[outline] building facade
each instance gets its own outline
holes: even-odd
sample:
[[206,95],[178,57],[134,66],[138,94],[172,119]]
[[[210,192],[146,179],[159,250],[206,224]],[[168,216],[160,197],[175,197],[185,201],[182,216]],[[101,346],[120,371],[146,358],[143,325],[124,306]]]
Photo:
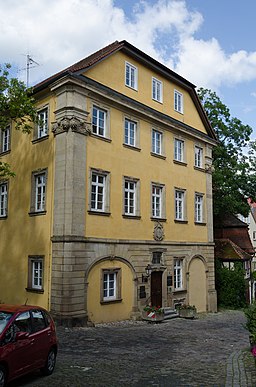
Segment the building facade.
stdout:
[[50,310],[58,321],[69,325],[113,321],[139,317],[146,304],[173,308],[182,303],[195,305],[199,311],[216,311],[217,306],[214,278],[214,253],[212,207],[212,148],[217,141],[197,96],[194,85],[127,42],[115,42],[35,86],[34,90],[40,121],[29,136],[13,131],[11,125],[1,132],[1,161],[9,162],[17,176],[0,182],[1,205],[0,210],[0,230],[1,234],[0,257],[1,271],[0,302],[40,304]]

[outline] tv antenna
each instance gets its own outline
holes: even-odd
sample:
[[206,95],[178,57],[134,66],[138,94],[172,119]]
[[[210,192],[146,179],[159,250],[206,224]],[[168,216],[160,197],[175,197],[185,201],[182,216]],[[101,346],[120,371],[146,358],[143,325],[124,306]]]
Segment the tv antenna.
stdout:
[[38,63],[32,59],[32,57],[28,54],[26,55],[27,59],[27,64],[26,66],[27,76],[26,82],[27,86],[28,89],[29,85],[29,79],[30,69],[35,68],[37,66],[39,66],[39,63]]

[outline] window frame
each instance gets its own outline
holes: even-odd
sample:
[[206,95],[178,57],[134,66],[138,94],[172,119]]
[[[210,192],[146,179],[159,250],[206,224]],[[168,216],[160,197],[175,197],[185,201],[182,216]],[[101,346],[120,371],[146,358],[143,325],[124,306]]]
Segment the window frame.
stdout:
[[[151,137],[151,150],[152,154],[160,156],[163,156],[163,133],[160,131],[154,128],[152,128]],[[156,135],[159,136],[159,139],[156,138]],[[158,144],[159,142],[159,146]]]
[[199,168],[202,169],[203,167],[203,147],[199,145],[195,145],[194,150],[194,164],[195,168]]
[[[45,264],[44,266],[45,257],[42,255],[29,255],[28,258],[28,269],[27,286],[26,290],[29,291],[41,293],[45,292],[44,291],[44,272]],[[40,271],[38,272],[42,274],[38,276],[38,277],[41,283],[42,284],[36,284],[35,281],[35,271],[38,270]],[[36,263],[40,264],[41,268],[36,268],[34,264]]]
[[[8,214],[8,200],[9,182],[7,181],[4,181],[0,182],[0,219],[7,218]],[[5,188],[5,192],[2,192],[2,188]]]
[[[137,126],[137,122],[127,117],[125,117],[124,122],[124,143],[126,146],[133,147],[137,147],[137,130],[138,132]],[[131,124],[135,125],[134,126],[133,141],[133,144],[131,140]]]
[[[91,168],[90,173],[90,179],[89,190],[90,188],[89,197],[89,213],[92,214],[103,214],[110,215],[109,209],[110,203],[110,173],[107,171],[102,170],[93,168]],[[92,206],[92,201],[93,203],[92,197],[95,193],[96,196],[95,203],[97,203],[101,202],[98,199],[99,195],[102,195],[102,208],[99,208],[98,204],[96,206]],[[94,182],[93,177],[94,175],[98,177],[102,177],[103,179],[103,183]],[[99,187],[102,187],[102,193],[99,192]],[[93,186],[94,187],[96,187],[96,191],[94,192]]]
[[[204,195],[205,194],[196,192],[195,195],[195,205],[194,203],[195,211],[195,223],[202,224],[203,224],[205,220],[204,219]],[[198,205],[200,205],[201,216],[199,218],[198,213]],[[201,203],[198,203],[197,200],[199,198],[201,199]]]
[[[1,154],[6,153],[10,151],[11,133],[11,125],[7,125],[4,129],[1,130],[1,148],[0,152]],[[7,138],[7,142],[5,141]],[[6,134],[7,132],[7,136]]]
[[179,91],[175,89],[174,90],[174,110],[179,113],[182,114],[184,113],[184,108],[183,95],[184,94]]
[[[139,179],[126,176],[124,176],[123,179],[123,217],[129,217],[131,218],[140,217],[140,183]],[[130,195],[129,195],[128,199],[126,193],[132,193],[133,191],[134,197],[134,211],[132,212],[126,210],[126,200],[130,201]],[[134,189],[132,192],[131,190],[126,188],[126,183],[133,184],[134,184]]]
[[[103,268],[101,271],[101,293],[100,300],[101,304],[106,304],[110,303],[121,302],[122,301],[121,296],[121,268],[117,268],[115,267],[113,268]],[[105,291],[106,289],[108,293],[111,288],[109,286],[110,281],[109,278],[110,275],[114,275],[114,295],[110,296],[109,295],[105,296]],[[105,279],[108,275],[107,288],[105,286],[106,282]]]
[[[108,110],[105,108],[94,103],[92,105],[92,134],[99,137],[104,138],[108,138],[107,133],[108,135]],[[99,124],[100,118],[98,113],[102,112],[104,117],[103,122],[103,134],[100,133],[101,126],[100,128]],[[94,119],[95,117],[94,112],[96,109],[97,113],[96,119],[97,121],[95,125],[94,123]],[[94,131],[94,126],[96,127],[96,131]]]
[[137,91],[138,89],[138,68],[134,65],[129,62],[125,61],[125,86]]
[[[184,189],[179,188],[175,188],[174,194],[175,204],[174,212],[175,216],[175,221],[178,222],[186,222],[186,190]],[[178,199],[177,194],[181,194],[181,198],[180,196]]]
[[[151,184],[151,217],[154,221],[156,219],[159,220],[165,220],[165,185],[153,182]],[[159,193],[154,193],[153,190],[159,190]],[[157,199],[159,199],[158,203],[157,204]],[[159,216],[157,213],[159,210]]]
[[[36,129],[35,138],[38,140],[44,139],[48,137],[49,135],[49,107],[48,105],[42,107],[37,110],[37,119],[38,121],[36,125]],[[39,117],[42,113],[45,113],[46,118],[44,117],[43,119]],[[40,121],[44,121],[43,122],[42,126],[40,126]],[[43,127],[43,131],[42,129]]]
[[[174,140],[174,161],[180,163],[185,163],[185,140],[181,138],[175,137]],[[181,146],[178,146],[179,145]]]
[[[31,181],[31,196],[30,215],[41,215],[46,214],[47,198],[47,186],[48,170],[46,167],[45,169],[41,169],[32,172]],[[43,207],[42,207],[38,209],[37,206],[39,193],[38,195],[38,189],[40,186],[45,188],[44,189],[43,195],[44,193]],[[44,176],[44,185],[39,185],[37,184],[37,180],[40,176]]]
[[184,258],[180,258],[176,257],[178,258],[174,258],[173,269],[173,281],[174,291],[180,291],[184,289],[184,280],[183,276],[184,272]]
[[161,81],[154,77],[152,77],[152,99],[157,102],[162,103],[163,103],[163,85],[162,81]]

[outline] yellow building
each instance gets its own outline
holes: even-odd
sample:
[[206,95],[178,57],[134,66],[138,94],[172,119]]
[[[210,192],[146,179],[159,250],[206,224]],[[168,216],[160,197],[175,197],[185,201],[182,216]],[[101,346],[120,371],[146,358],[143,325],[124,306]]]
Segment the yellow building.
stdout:
[[125,41],[117,41],[35,86],[34,90],[40,122],[28,136],[15,131],[11,126],[1,132],[1,151],[0,160],[11,164],[17,176],[0,182],[0,265],[1,269],[0,302],[38,304],[50,310],[58,321],[69,325],[112,321],[139,317],[146,304],[167,307],[174,307],[183,303],[195,305],[198,311],[216,311],[216,295],[214,281],[214,255],[212,215],[212,148],[217,141],[197,96],[194,85]]

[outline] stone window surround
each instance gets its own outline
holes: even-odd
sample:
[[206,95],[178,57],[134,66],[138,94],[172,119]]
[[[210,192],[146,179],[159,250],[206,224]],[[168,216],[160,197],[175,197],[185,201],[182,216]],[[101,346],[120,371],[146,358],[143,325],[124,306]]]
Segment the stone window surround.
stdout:
[[1,216],[0,215],[0,219],[6,219],[8,216],[8,204],[9,188],[9,181],[7,180],[2,180],[4,181],[0,181],[0,187],[4,185],[6,186],[7,195],[6,200],[5,214]]
[[[139,219],[140,217],[140,180],[137,178],[132,177],[128,176],[123,176],[123,217],[126,218],[135,218]],[[135,214],[126,214],[125,211],[125,182],[127,181],[135,183]]]
[[[88,203],[88,213],[91,215],[105,215],[109,216],[110,214],[110,173],[109,171],[101,170],[103,169],[90,168],[89,182],[88,187],[89,191],[88,198],[89,202]],[[92,184],[92,175],[93,173],[99,175],[101,175],[105,177],[104,182],[105,186],[104,187],[104,209],[102,210],[98,210],[92,209],[91,204]]]
[[[9,153],[11,149],[11,125],[12,124],[8,125],[2,130],[0,130],[0,143],[1,145],[0,152],[1,156],[3,154]],[[3,141],[4,139],[4,133],[5,131],[9,131],[8,136],[8,146],[7,144],[8,149],[5,150],[3,149],[4,145]]]
[[[89,109],[91,117],[91,133],[90,135],[99,139],[111,141],[110,122],[110,113],[111,109],[110,106],[97,100],[93,99],[91,99]],[[92,128],[93,112],[93,108],[97,108],[106,112],[105,120],[105,131],[104,136],[98,135],[100,134],[93,133]]]
[[[175,222],[179,223],[187,223],[187,190],[183,188],[175,187],[174,188],[174,218]],[[177,219],[176,216],[176,192],[181,192],[184,194],[183,197],[183,219]]]
[[[29,216],[45,215],[46,214],[47,196],[47,187],[48,169],[46,168],[42,168],[44,169],[37,169],[39,170],[32,171],[31,178],[31,200]],[[41,174],[45,174],[45,197],[44,210],[40,211],[37,211],[35,207],[36,203],[36,177],[39,175],[43,175]]]
[[[122,281],[121,274],[122,276],[121,268],[104,268],[101,270],[100,289],[100,302],[102,305],[107,304],[113,303],[120,302],[122,301],[121,294],[121,279]],[[104,299],[104,274],[113,274],[111,273],[116,273],[115,285],[116,287],[116,295],[114,299]]]
[[[26,290],[29,292],[40,293],[44,293],[44,266],[45,256],[43,255],[29,255],[28,258],[28,278],[27,276],[28,281]],[[33,285],[32,281],[33,275],[32,271],[33,269],[33,262],[36,261],[43,263],[42,264],[42,288],[34,288]]]
[[34,129],[34,138],[32,142],[33,143],[35,143],[46,139],[49,138],[49,116],[50,112],[49,103],[46,104],[41,106],[37,108],[37,114],[45,110],[47,110],[47,131],[45,135],[41,136],[39,136],[39,123],[36,123]]
[[[151,182],[151,188],[150,192],[151,198],[150,197],[151,203],[151,220],[166,221],[166,189],[165,184],[160,183],[156,182]],[[153,216],[152,209],[153,201],[152,190],[153,186],[161,189],[161,211],[161,216],[159,217]]]

